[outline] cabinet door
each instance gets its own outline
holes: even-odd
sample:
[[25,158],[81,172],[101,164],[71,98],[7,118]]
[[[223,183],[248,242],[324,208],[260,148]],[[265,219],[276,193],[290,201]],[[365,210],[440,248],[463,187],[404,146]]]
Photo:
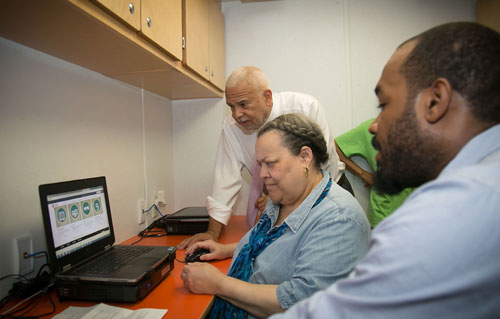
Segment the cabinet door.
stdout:
[[185,45],[183,63],[209,81],[209,37],[208,33],[209,5],[209,0],[184,0],[185,9],[184,14],[185,14],[184,25]]
[[182,57],[182,0],[141,0],[141,33],[154,42],[173,56],[181,61]]
[[221,4],[220,0],[210,0],[209,21],[209,55],[210,63],[209,67],[210,73],[210,81],[221,90],[225,90],[225,34],[224,23],[225,25],[224,16],[221,10]]
[[124,21],[138,31],[140,28],[140,0],[95,0],[109,10]]
[[500,32],[500,0],[476,0],[476,8],[477,22],[481,24],[489,27],[493,29],[498,32]]

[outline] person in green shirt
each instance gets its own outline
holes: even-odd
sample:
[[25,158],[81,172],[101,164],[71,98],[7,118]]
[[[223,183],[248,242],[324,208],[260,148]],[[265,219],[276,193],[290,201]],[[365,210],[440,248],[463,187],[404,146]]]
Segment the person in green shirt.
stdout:
[[341,161],[345,163],[347,170],[359,177],[365,182],[365,186],[370,188],[369,198],[371,210],[368,215],[368,218],[372,227],[375,227],[377,224],[394,211],[404,202],[406,198],[413,190],[412,188],[407,188],[395,195],[389,195],[378,193],[375,189],[371,187],[373,183],[373,174],[363,169],[349,158],[356,155],[364,158],[374,173],[377,168],[377,163],[375,157],[377,152],[372,145],[372,141],[373,135],[367,130],[374,120],[373,118],[362,123],[357,127],[335,138],[336,150]]

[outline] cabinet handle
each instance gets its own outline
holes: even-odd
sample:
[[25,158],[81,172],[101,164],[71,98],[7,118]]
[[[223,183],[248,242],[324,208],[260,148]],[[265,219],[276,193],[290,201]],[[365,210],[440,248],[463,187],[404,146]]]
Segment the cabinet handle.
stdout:
[[214,74],[212,70],[211,73],[211,77],[214,77]]
[[150,17],[148,17],[146,18],[147,26],[150,27],[151,27],[151,24],[152,22]]
[[129,12],[132,14],[134,14],[135,9],[133,4],[134,3],[130,2],[128,8],[129,6]]
[[205,66],[205,72],[208,72],[208,66]]

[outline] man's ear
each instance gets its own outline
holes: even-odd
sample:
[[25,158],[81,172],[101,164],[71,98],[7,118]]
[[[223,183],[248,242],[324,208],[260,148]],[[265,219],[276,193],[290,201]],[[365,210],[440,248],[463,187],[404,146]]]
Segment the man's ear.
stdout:
[[263,94],[266,101],[266,105],[268,106],[272,106],[273,104],[272,91],[270,89],[266,89]]
[[450,106],[451,99],[452,95],[452,89],[451,85],[447,79],[443,78],[439,78],[434,81],[432,85],[426,89],[423,90],[421,98],[422,107],[423,115],[426,121],[432,124],[436,123],[445,116]]

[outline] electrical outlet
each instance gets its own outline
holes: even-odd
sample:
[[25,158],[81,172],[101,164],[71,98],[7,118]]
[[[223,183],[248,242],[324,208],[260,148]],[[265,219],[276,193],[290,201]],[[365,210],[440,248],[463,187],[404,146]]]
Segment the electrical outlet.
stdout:
[[157,194],[157,200],[160,207],[162,207],[166,205],[166,199],[165,201],[166,192],[163,190],[159,190]]
[[137,202],[137,215],[138,219],[137,220],[139,225],[144,224],[146,220],[144,210],[145,212],[146,206],[146,201],[143,199],[139,199]]
[[16,238],[16,246],[18,265],[18,273],[21,275],[25,275],[30,273],[34,271],[33,261],[33,257],[27,257],[28,255],[33,254],[33,243],[31,235],[27,234]]
[[[163,190],[159,190],[156,195],[152,197],[152,203],[154,203],[157,207],[159,211],[162,207],[166,206],[165,201],[165,191]],[[158,211],[157,210],[153,208],[151,215],[153,219],[157,216]]]
[[[157,212],[155,208],[153,207],[151,211],[151,216],[153,219],[154,220],[156,218],[157,214]],[[158,207],[158,200],[156,196],[153,196],[151,202]]]

